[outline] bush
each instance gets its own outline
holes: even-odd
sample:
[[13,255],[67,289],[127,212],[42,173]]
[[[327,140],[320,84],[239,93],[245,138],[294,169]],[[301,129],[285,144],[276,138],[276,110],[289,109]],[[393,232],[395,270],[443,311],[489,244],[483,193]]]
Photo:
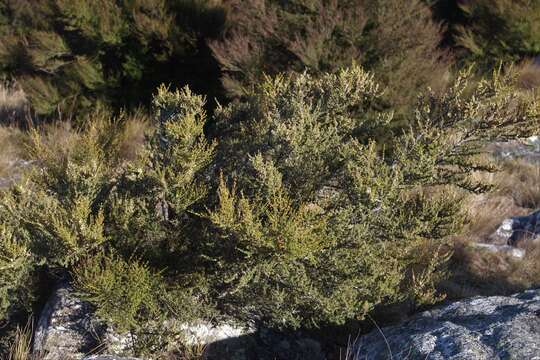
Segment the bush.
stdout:
[[229,94],[236,96],[245,94],[257,87],[265,74],[273,76],[281,72],[291,71],[302,72],[306,70],[314,75],[326,72],[334,72],[355,62],[374,72],[379,82],[388,88],[384,101],[389,102],[394,110],[400,110],[404,107],[412,106],[419,92],[430,86],[435,89],[442,89],[447,79],[450,62],[446,53],[438,48],[441,37],[441,26],[434,22],[429,8],[419,1],[406,2],[399,0],[359,1],[290,1],[260,0],[240,1],[233,0],[225,2],[228,8],[228,24],[221,41],[211,41],[211,48],[224,73],[222,81]]
[[408,300],[420,305],[441,299],[434,286],[445,274],[444,267],[449,255],[445,239],[464,224],[460,189],[481,192],[487,188],[470,176],[473,171],[493,171],[489,163],[483,163],[478,157],[487,142],[530,134],[538,119],[538,106],[527,93],[515,92],[510,79],[499,76],[470,87],[465,73],[445,94],[427,93],[411,116],[416,131],[405,131],[386,148],[377,141],[379,132],[387,130],[393,114],[376,108],[383,94],[373,75],[355,66],[330,74],[314,76],[306,73],[268,78],[245,101],[218,108],[215,120],[224,133],[219,145],[206,140],[203,130],[206,122],[205,99],[186,88],[177,92],[161,86],[153,99],[157,120],[137,156],[121,157],[127,127],[101,111],[94,114],[86,127],[67,136],[50,138],[34,131],[29,149],[36,164],[23,180],[0,194],[0,319],[9,321],[14,313],[32,304],[32,284],[41,276],[62,276],[72,281],[84,297],[95,305],[100,316],[120,330],[128,330],[136,335],[133,347],[138,354],[158,351],[181,339],[181,324],[216,314],[275,328],[311,328],[326,324],[337,324],[367,315],[376,305]]
[[[0,195],[0,217],[3,231],[0,240],[0,300],[0,319],[9,320],[10,315],[21,306],[30,305],[36,289],[32,288],[32,280],[44,275],[62,276],[73,280],[84,296],[98,307],[97,313],[120,330],[128,330],[138,336],[134,349],[139,352],[160,348],[171,337],[165,337],[158,326],[158,320],[165,317],[185,322],[209,310],[205,306],[204,283],[198,275],[193,255],[183,252],[189,239],[190,209],[205,195],[205,186],[199,179],[201,171],[213,156],[213,146],[204,139],[204,98],[192,95],[189,91],[171,92],[163,87],[154,98],[159,124],[135,159],[123,158],[123,142],[128,126],[104,113],[95,113],[86,128],[61,139],[50,139],[34,130],[30,147],[30,156],[36,160],[36,166],[26,176],[25,180]],[[173,259],[165,272],[168,258]],[[153,323],[155,332],[148,329]]]
[[484,70],[489,70],[497,66],[499,62],[509,63],[538,55],[540,49],[540,1],[519,1],[505,0],[487,1],[486,0],[463,2],[460,7],[466,19],[463,25],[458,28],[456,43],[466,50],[466,61],[476,63]]
[[414,114],[417,131],[407,131],[393,139],[391,151],[380,150],[375,130],[389,125],[391,114],[369,111],[382,94],[372,76],[357,67],[319,78],[307,74],[266,80],[246,103],[236,103],[218,110],[218,121],[229,135],[220,143],[218,157],[224,174],[219,186],[219,202],[207,215],[218,234],[211,244],[220,268],[214,279],[222,293],[220,300],[231,314],[276,327],[311,327],[365,316],[375,305],[407,299],[422,303],[440,300],[433,287],[444,274],[444,265],[448,257],[444,239],[463,225],[462,201],[457,188],[480,192],[487,190],[484,184],[475,182],[470,173],[481,170],[492,171],[490,164],[482,162],[477,158],[486,142],[530,133],[538,118],[537,105],[525,95],[514,93],[507,80],[497,76],[492,82],[482,82],[471,90],[473,95],[465,95],[469,77],[462,75],[444,96],[431,92],[422,98]]
[[120,1],[108,0],[48,0],[36,2],[32,0],[12,1],[2,0],[0,4],[0,75],[16,79],[26,94],[36,114],[49,116],[57,111],[65,117],[91,109],[97,102],[117,107],[147,105],[150,101],[150,93],[161,83],[174,83],[180,87],[188,83],[199,91],[215,95],[219,93],[218,69],[204,43],[204,39],[217,35],[223,21],[222,11],[209,0],[177,0],[173,1],[155,0]]

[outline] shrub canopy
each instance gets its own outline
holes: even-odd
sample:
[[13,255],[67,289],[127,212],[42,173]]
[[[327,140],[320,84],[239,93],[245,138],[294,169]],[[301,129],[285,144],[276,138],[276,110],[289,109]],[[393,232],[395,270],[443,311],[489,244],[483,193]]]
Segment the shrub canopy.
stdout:
[[139,158],[120,157],[123,124],[104,115],[95,117],[87,127],[62,141],[34,133],[29,149],[36,163],[22,181],[0,195],[0,318],[8,320],[32,301],[31,283],[41,276],[60,276],[72,280],[83,296],[97,306],[97,313],[119,329],[136,333],[136,352],[155,351],[178,339],[180,329],[164,327],[159,324],[181,324],[205,316],[225,316],[249,323],[283,329],[338,324],[367,315],[376,305],[408,300],[418,304],[434,302],[441,298],[434,287],[445,274],[444,266],[448,258],[447,236],[456,233],[464,222],[460,191],[487,191],[471,174],[495,169],[480,156],[486,143],[528,135],[538,127],[538,104],[526,93],[514,91],[512,80],[498,75],[492,80],[470,85],[464,72],[444,95],[428,91],[410,115],[415,128],[392,138],[390,148],[378,143],[378,132],[386,130],[393,116],[375,106],[383,94],[373,75],[357,66],[316,77],[307,73],[267,78],[249,97],[218,109],[214,120],[223,131],[219,144],[208,142],[202,130],[206,121],[203,97],[192,94],[188,88],[173,92],[162,86],[154,99],[156,129],[149,135]]
[[215,96],[219,95],[218,69],[204,43],[205,38],[217,35],[224,20],[220,7],[207,0],[132,0],[128,1],[104,0],[1,0],[0,5],[0,76],[16,79],[28,96],[37,115],[50,115],[57,110],[62,114],[78,114],[98,103],[120,107],[149,103],[151,92],[161,83],[174,83],[179,87],[189,84],[199,91]]
[[528,1],[497,0],[493,1],[480,0],[460,3],[460,8],[464,14],[465,20],[461,26],[457,26],[457,34],[456,39],[457,45],[461,46],[467,51],[466,60],[478,64],[482,70],[489,70],[497,66],[500,62],[507,63],[519,61],[525,58],[537,56],[540,52],[540,1],[534,0]]
[[333,72],[356,63],[374,72],[378,82],[387,87],[385,96],[378,100],[398,111],[412,105],[419,92],[429,86],[437,90],[443,89],[449,75],[450,59],[445,51],[439,49],[442,33],[442,27],[432,20],[432,14],[428,6],[420,1],[384,0],[371,1],[351,0],[282,1],[270,0],[252,0],[248,1],[228,0],[223,3],[228,10],[228,20],[222,39],[211,41],[211,48],[223,71],[222,82],[229,94],[237,96],[247,93],[257,87],[264,74],[271,75],[289,71],[302,72],[306,70],[313,75],[325,72]]

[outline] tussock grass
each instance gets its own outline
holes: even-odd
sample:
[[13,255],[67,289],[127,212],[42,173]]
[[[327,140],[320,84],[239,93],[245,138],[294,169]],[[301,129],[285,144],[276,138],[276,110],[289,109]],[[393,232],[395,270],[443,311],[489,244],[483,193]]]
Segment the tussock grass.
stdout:
[[[57,149],[59,154],[68,154],[80,138],[81,131],[73,127],[70,122],[57,121],[49,124],[44,124],[24,130],[12,125],[0,126],[0,188],[7,186],[18,178],[24,166],[20,166],[22,161],[32,161],[32,155],[28,153],[28,146],[31,142],[32,134],[39,134],[40,140],[47,149]],[[151,133],[151,125],[147,114],[141,110],[130,114],[123,113],[116,117],[104,111],[94,113],[87,119],[87,123],[92,129],[105,135],[111,135],[110,139],[114,141],[119,162],[135,160],[143,148],[145,134]],[[106,150],[108,144],[104,144]]]
[[21,327],[18,327],[16,331],[14,341],[10,349],[8,360],[31,360],[35,358],[32,355],[31,341],[32,341],[33,326],[31,318],[26,325]]
[[0,83],[0,123],[21,123],[28,119],[29,111],[29,105],[27,97],[23,90],[17,87],[11,86],[6,83]]
[[535,209],[540,207],[540,165],[536,164],[532,164],[523,160],[515,160],[505,162],[502,173],[498,174],[495,180],[500,193],[511,197],[516,205],[524,208]]
[[20,130],[14,127],[8,126],[0,126],[0,178],[10,177],[12,174],[14,166],[17,160],[24,158],[24,148],[25,134]]

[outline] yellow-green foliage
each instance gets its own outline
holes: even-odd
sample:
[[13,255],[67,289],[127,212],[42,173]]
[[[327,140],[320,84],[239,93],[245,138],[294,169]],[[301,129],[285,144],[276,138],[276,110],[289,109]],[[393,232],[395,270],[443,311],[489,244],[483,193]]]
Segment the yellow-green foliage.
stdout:
[[369,107],[382,95],[372,77],[360,68],[353,68],[317,78],[306,74],[266,80],[248,102],[233,104],[218,111],[218,119],[228,135],[220,144],[218,155],[224,174],[219,187],[219,204],[207,214],[220,236],[213,243],[220,270],[214,280],[226,289],[220,300],[226,303],[242,305],[227,309],[237,316],[260,321],[268,325],[282,327],[316,326],[321,323],[340,323],[355,317],[363,317],[377,304],[408,298],[424,303],[440,299],[433,287],[444,274],[441,268],[448,258],[444,238],[459,229],[463,221],[460,198],[453,189],[460,187],[482,192],[482,184],[473,183],[469,176],[473,170],[492,170],[488,164],[479,163],[475,158],[486,142],[530,133],[538,121],[538,106],[528,97],[512,93],[511,87],[500,77],[479,84],[466,96],[463,90],[468,88],[467,74],[463,74],[445,96],[427,93],[411,116],[418,131],[405,132],[393,140],[391,151],[382,151],[376,140],[376,132],[388,124],[392,114],[374,113]]
[[144,159],[138,164],[134,164],[124,173],[119,181],[117,194],[111,197],[112,202],[110,224],[114,232],[119,251],[136,250],[149,255],[154,253],[156,262],[164,262],[162,250],[157,250],[164,247],[172,250],[184,248],[189,240],[184,238],[186,233],[183,229],[191,222],[188,210],[206,196],[206,188],[200,174],[209,164],[213,157],[215,145],[210,143],[205,139],[203,130],[206,119],[204,108],[205,99],[201,96],[195,96],[186,88],[180,91],[172,92],[161,86],[154,100],[158,128],[148,140],[143,153]]
[[[19,308],[30,303],[33,292],[28,289],[36,276],[53,274],[72,277],[83,296],[95,304],[99,315],[120,329],[137,333],[147,322],[166,318],[191,319],[196,309],[190,288],[198,288],[198,305],[203,301],[204,280],[200,281],[194,273],[198,270],[190,267],[189,257],[196,263],[196,258],[183,252],[190,237],[185,234],[191,223],[190,208],[205,196],[206,190],[200,174],[213,158],[214,146],[205,140],[203,130],[205,119],[203,97],[192,95],[187,89],[173,92],[162,86],[155,97],[157,129],[149,136],[138,156],[123,157],[128,125],[122,123],[128,117],[112,118],[107,113],[98,111],[92,115],[84,129],[78,131],[72,130],[62,137],[60,131],[53,131],[54,137],[34,130],[28,147],[29,156],[36,161],[23,180],[0,195],[0,216],[2,227],[0,242],[0,266],[3,270],[0,276],[0,316],[3,321]],[[162,335],[154,337],[145,327],[134,347],[149,346]],[[179,261],[182,255],[187,261]],[[180,272],[183,267],[190,270]]]
[[460,189],[482,192],[488,188],[470,175],[475,171],[494,171],[492,165],[479,160],[486,143],[527,135],[537,130],[539,106],[531,95],[513,90],[514,79],[495,74],[494,79],[471,85],[465,72],[445,94],[427,92],[408,116],[413,129],[392,138],[387,148],[376,139],[389,129],[393,114],[377,107],[384,94],[373,75],[355,66],[335,73],[315,76],[306,73],[268,78],[246,100],[218,108],[214,119],[222,134],[219,145],[205,139],[205,99],[186,88],[175,92],[161,86],[154,98],[155,126],[136,155],[122,157],[127,126],[97,110],[85,128],[55,137],[34,132],[28,148],[35,163],[22,181],[0,194],[0,317],[5,320],[32,302],[32,293],[27,289],[38,276],[62,275],[73,282],[84,298],[95,304],[98,314],[115,327],[135,333],[133,348],[139,353],[161,349],[180,339],[179,328],[163,324],[182,324],[213,312],[214,305],[224,314],[252,323],[280,328],[315,327],[363,317],[377,305],[406,299],[422,305],[442,299],[434,288],[443,276],[450,251],[445,247],[447,236],[459,230],[464,221]]

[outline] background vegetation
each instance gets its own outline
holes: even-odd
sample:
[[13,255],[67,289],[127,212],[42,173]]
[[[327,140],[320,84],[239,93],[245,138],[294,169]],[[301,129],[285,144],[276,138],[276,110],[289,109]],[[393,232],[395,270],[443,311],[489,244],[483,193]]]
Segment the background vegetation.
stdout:
[[[460,297],[474,292],[455,285],[455,280],[481,273],[483,285],[504,273],[512,290],[540,282],[508,259],[498,259],[504,271],[490,272],[486,260],[468,251],[467,242],[485,238],[501,217],[538,206],[537,167],[526,163],[496,163],[487,153],[487,145],[527,136],[538,131],[540,68],[534,58],[540,51],[539,6],[536,1],[270,0],[0,0],[0,231],[0,356],[6,356],[15,337],[23,350],[31,312],[38,312],[51,284],[61,280],[71,282],[85,299],[96,305],[97,315],[118,331],[136,334],[132,352],[149,356],[181,356],[181,325],[202,318],[287,331],[295,329],[310,330],[360,320],[384,306],[406,304],[402,311],[437,302],[447,294]],[[537,249],[529,249],[526,260],[528,268],[538,269]],[[472,200],[496,187],[497,192],[480,205]],[[493,209],[485,220],[478,213],[479,207]],[[508,197],[518,208],[502,205]]]

